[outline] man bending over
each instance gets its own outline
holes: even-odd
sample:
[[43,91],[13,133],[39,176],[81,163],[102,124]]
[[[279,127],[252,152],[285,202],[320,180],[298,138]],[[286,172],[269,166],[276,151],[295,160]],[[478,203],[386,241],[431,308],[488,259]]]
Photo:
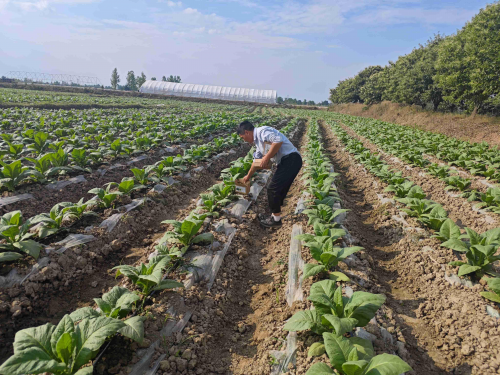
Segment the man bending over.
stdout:
[[[262,159],[261,167],[266,168],[271,160],[278,165],[267,190],[269,207],[272,214],[270,217],[259,218],[261,225],[265,227],[278,227],[282,225],[281,218],[281,207],[292,183],[302,167],[302,159],[296,147],[280,132],[272,127],[266,126],[255,128],[249,120],[245,120],[237,127],[237,133],[242,139],[251,144],[255,144],[257,151],[253,154],[254,159]],[[248,182],[257,169],[253,165],[243,180]],[[272,143],[270,149],[264,156],[265,148],[264,142]]]

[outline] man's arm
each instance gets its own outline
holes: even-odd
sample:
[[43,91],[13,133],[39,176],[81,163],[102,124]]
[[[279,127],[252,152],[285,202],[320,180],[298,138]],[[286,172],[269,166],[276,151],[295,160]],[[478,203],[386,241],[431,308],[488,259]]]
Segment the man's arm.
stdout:
[[269,151],[262,159],[261,166],[262,168],[266,168],[268,165],[271,158],[275,156],[281,147],[283,143],[284,142],[279,142],[277,143],[272,143]]

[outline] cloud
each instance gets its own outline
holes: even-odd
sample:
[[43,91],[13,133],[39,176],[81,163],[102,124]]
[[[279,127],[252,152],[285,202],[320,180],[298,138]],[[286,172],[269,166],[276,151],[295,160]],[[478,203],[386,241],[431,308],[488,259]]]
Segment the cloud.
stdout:
[[168,0],[167,2],[166,0],[167,5],[170,7],[178,7],[182,6],[182,2],[180,1],[176,2]]
[[191,8],[187,8],[185,9],[184,9],[183,13],[188,14],[202,14],[196,9]]

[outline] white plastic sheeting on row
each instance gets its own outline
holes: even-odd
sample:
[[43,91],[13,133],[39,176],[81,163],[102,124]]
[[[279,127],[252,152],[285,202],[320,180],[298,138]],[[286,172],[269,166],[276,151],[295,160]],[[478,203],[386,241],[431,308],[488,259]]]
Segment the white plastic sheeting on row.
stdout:
[[147,80],[140,88],[140,93],[169,95],[174,96],[203,98],[224,100],[252,102],[274,104],[276,103],[277,94],[275,90],[264,90],[215,86],[159,81]]

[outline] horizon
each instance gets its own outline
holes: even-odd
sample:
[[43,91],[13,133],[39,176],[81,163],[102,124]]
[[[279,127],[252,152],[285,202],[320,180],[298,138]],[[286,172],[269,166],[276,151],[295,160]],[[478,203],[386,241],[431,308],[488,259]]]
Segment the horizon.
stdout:
[[108,86],[112,71],[116,66],[123,85],[128,71],[134,71],[135,75],[146,74],[146,78],[179,75],[184,83],[276,90],[279,97],[321,101],[328,99],[330,89],[335,87],[338,81],[353,76],[369,65],[385,65],[424,43],[436,33],[452,35],[491,1],[442,1],[437,4],[428,0],[341,1],[297,1],[284,3],[243,0],[182,1],[150,0],[137,4],[131,1],[67,0],[0,0],[0,15],[3,21],[0,27],[3,42],[0,48],[0,76],[14,70],[98,77],[104,86]]

